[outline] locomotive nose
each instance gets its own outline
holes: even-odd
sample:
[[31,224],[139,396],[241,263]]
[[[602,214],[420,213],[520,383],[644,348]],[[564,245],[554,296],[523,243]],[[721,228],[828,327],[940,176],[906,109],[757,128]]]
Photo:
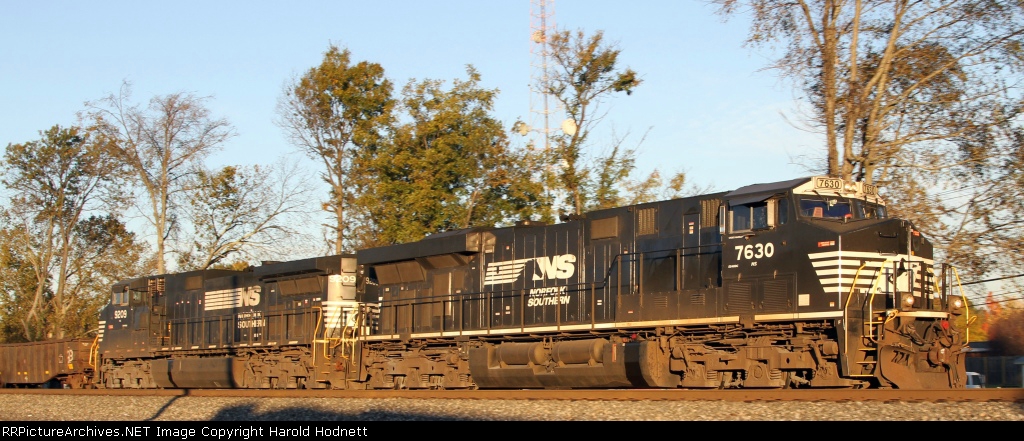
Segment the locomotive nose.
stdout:
[[841,234],[844,245],[843,249],[878,253],[882,255],[902,255],[932,258],[933,249],[930,241],[926,238],[908,221],[900,219],[885,219]]

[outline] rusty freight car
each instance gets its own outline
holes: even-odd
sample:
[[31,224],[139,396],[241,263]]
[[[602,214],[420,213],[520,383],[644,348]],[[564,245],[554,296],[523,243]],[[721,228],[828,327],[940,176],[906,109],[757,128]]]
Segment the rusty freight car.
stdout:
[[94,339],[61,339],[36,342],[0,345],[0,384],[4,387],[34,387],[79,388],[88,387],[94,371],[92,358]]

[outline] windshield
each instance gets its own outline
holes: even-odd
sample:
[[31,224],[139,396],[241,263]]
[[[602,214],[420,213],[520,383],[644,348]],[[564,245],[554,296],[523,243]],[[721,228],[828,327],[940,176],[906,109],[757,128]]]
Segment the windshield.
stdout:
[[820,197],[809,196],[800,198],[800,214],[804,217],[826,219],[851,219],[856,220],[863,219],[886,218],[887,216],[884,206],[857,199],[850,199],[834,197]]

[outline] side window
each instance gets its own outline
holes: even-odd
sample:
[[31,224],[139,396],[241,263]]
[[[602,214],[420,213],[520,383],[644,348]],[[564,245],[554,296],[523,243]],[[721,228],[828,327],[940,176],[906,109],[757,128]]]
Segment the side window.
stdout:
[[785,225],[788,221],[788,199],[783,198],[776,201],[776,203],[778,210],[778,223],[781,225]]
[[764,229],[774,226],[774,218],[772,214],[775,207],[775,200],[771,200],[733,206],[729,207],[730,227],[730,232],[739,232]]
[[731,232],[746,231],[751,230],[751,208],[749,204],[730,207],[731,221]]
[[752,215],[752,229],[761,229],[769,227],[769,223],[768,219],[769,215],[769,208],[767,203],[755,204],[751,207]]

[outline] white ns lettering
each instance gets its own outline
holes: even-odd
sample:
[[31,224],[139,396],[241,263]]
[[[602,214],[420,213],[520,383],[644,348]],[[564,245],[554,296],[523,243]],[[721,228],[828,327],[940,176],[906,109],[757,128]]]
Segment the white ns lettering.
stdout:
[[257,306],[260,301],[260,291],[258,287],[256,288],[251,288],[241,293],[242,306]]
[[536,259],[536,265],[540,274],[533,274],[533,280],[556,279],[567,279],[573,276],[575,272],[575,268],[576,256],[571,254],[554,256],[549,259],[545,257],[540,257]]

